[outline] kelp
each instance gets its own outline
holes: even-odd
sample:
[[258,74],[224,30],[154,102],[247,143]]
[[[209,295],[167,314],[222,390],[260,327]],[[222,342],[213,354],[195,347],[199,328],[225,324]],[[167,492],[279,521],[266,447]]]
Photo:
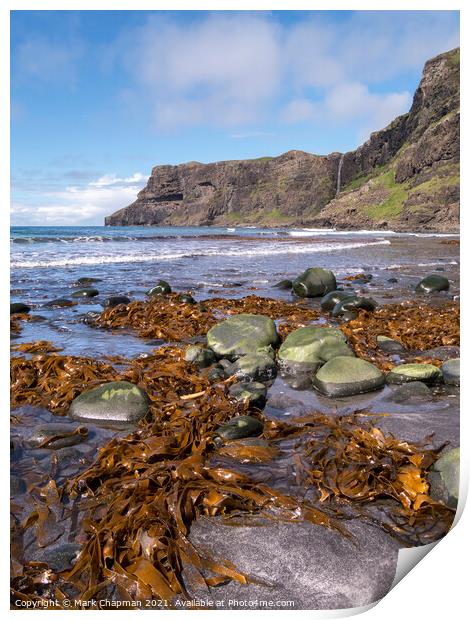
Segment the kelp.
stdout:
[[168,341],[178,341],[205,334],[217,322],[212,313],[199,304],[189,304],[181,302],[176,294],[168,295],[155,295],[147,301],[135,301],[128,304],[123,304],[104,310],[94,323],[96,327],[111,328],[111,329],[128,328],[135,330],[140,337],[164,339]]
[[14,345],[10,346],[13,351],[18,351],[26,353],[44,353],[57,352],[63,349],[54,345],[49,341],[42,340],[44,341],[39,341]]
[[10,332],[13,334],[19,334],[22,329],[21,321],[28,321],[32,320],[32,316],[27,313],[18,313],[10,316]]
[[[408,350],[411,357],[408,361],[413,361],[413,352],[421,352],[435,347],[451,345],[458,345],[460,341],[460,312],[459,305],[454,302],[450,302],[438,308],[423,304],[405,302],[401,304],[384,305],[373,312],[359,311],[359,317],[342,324],[340,328],[348,339],[356,355],[375,364],[384,370],[388,370],[396,364],[385,354],[378,349],[377,336],[381,335],[389,337],[402,343]],[[428,359],[420,354],[419,359],[420,363],[440,363],[435,359]]]

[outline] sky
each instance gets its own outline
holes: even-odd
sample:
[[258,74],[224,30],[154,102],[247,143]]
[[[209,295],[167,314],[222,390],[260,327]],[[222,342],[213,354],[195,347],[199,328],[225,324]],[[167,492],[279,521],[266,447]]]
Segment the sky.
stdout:
[[11,12],[11,225],[102,225],[104,216],[131,203],[144,185],[154,165],[276,156],[293,148],[319,154],[351,151],[397,116],[408,111],[426,60],[459,45],[459,14],[455,11],[217,11],[15,11]]

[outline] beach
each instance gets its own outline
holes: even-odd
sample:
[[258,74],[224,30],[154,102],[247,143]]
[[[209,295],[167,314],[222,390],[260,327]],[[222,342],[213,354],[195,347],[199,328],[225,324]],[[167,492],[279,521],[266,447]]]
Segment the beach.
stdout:
[[[459,446],[459,386],[436,379],[413,392],[389,382],[354,395],[328,394],[312,385],[312,374],[282,372],[279,346],[292,332],[308,325],[341,331],[352,355],[377,367],[384,376],[402,363],[437,366],[458,357],[459,239],[457,235],[303,229],[98,227],[13,227],[11,234],[11,302],[27,304],[29,312],[13,314],[12,351],[14,374],[11,436],[13,524],[13,577],[15,596],[33,601],[55,600],[57,592],[83,606],[86,598],[115,601],[135,601],[160,600],[170,607],[197,600],[201,607],[327,609],[366,605],[385,595],[393,582],[398,548],[429,543],[443,536],[452,522],[452,509],[443,502],[427,505],[426,475],[441,453]],[[322,441],[334,451],[336,438],[351,442],[361,428],[364,454],[403,473],[401,441],[409,445],[421,487],[403,490],[410,504],[400,503],[392,473],[389,493],[380,488],[381,473],[373,469],[363,482],[369,493],[341,492],[341,486],[311,473],[324,457],[315,446]],[[223,355],[205,339],[207,332],[228,318],[245,313],[271,317],[277,331],[271,374],[236,377],[238,355]],[[69,413],[71,401],[103,380],[133,381],[150,396],[150,413],[138,422],[126,424],[74,419]],[[300,297],[278,282],[294,280],[309,267],[332,270],[338,288],[356,298],[374,300],[373,305],[334,316],[320,306],[322,296]],[[213,440],[218,428],[237,415],[253,416],[264,426],[247,445]],[[264,384],[264,402],[236,398],[228,390],[241,381]],[[416,285],[430,273],[448,279],[449,290],[417,294]],[[188,359],[188,348],[195,346],[216,352],[211,364]],[[152,503],[152,518],[141,511],[154,495],[166,506],[163,517]],[[376,335],[401,341],[401,348],[378,348]],[[103,506],[108,501],[127,523],[118,525]],[[37,439],[37,428],[57,424],[64,426]],[[171,292],[147,293],[162,280],[170,284]],[[114,296],[127,298],[113,307],[105,301]],[[177,513],[168,498],[178,492]],[[152,556],[154,560],[154,574],[144,562]],[[169,547],[159,555],[164,537]],[[90,525],[95,517],[103,530]],[[76,295],[89,288],[97,293]],[[58,386],[48,394],[45,385]]]

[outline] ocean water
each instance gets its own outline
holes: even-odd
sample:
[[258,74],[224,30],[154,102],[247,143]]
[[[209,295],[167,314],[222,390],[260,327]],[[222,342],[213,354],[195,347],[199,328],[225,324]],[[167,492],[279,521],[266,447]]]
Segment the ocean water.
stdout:
[[[369,293],[379,298],[392,288],[386,281],[392,276],[399,277],[400,283],[394,286],[394,292],[406,298],[420,277],[437,269],[458,286],[458,264],[459,246],[446,243],[456,235],[422,235],[375,231],[346,232],[333,230],[184,227],[161,228],[145,227],[12,227],[11,232],[11,301],[22,301],[31,305],[46,321],[25,323],[19,341],[48,339],[65,347],[68,352],[84,354],[141,350],[142,342],[129,336],[110,336],[82,325],[79,317],[88,310],[101,310],[103,300],[109,295],[124,294],[134,299],[144,299],[146,291],[160,279],[166,279],[175,291],[191,291],[198,300],[215,296],[240,297],[249,294],[291,299],[291,293],[273,288],[273,284],[284,278],[292,279],[308,267],[325,267],[333,270],[339,279],[351,274],[365,272],[374,276]],[[73,283],[83,276],[99,278],[99,297],[81,301],[73,308],[45,308],[44,303],[59,297],[69,297],[74,290]]]

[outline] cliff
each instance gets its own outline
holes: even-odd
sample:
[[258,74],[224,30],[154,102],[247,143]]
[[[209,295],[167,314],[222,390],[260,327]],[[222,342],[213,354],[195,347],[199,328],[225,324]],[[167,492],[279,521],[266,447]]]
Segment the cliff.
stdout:
[[386,128],[371,135],[368,141],[354,151],[320,156],[298,151],[290,151],[278,157],[263,157],[253,160],[226,161],[208,164],[193,162],[176,166],[155,166],[146,187],[139,193],[136,202],[104,219],[106,225],[214,225],[307,226],[408,230],[457,231],[459,219],[459,107],[460,51],[456,49],[427,61],[409,112],[397,118]]

